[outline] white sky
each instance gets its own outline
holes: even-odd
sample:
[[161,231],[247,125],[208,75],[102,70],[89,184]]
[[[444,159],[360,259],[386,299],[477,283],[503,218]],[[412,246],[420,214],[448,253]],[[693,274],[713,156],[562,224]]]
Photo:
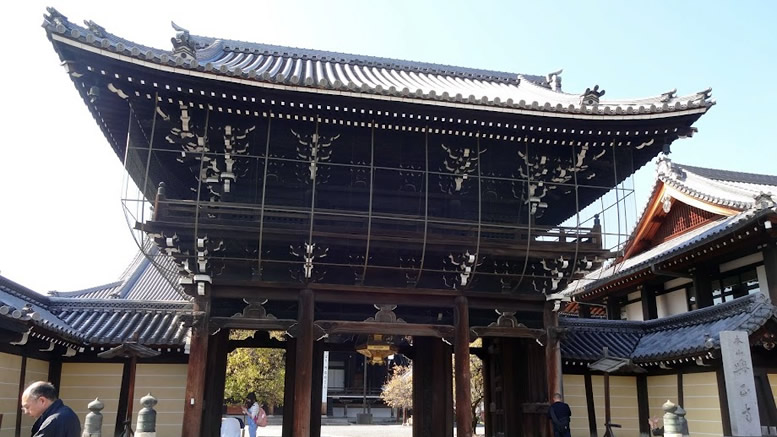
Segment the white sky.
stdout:
[[[123,169],[65,73],[40,24],[47,5],[52,5],[75,22],[92,19],[110,32],[139,43],[170,49],[171,20],[189,29],[192,34],[541,75],[564,67],[563,89],[571,93],[598,84],[607,91],[605,98],[623,98],[655,95],[676,87],[682,96],[711,86],[718,105],[698,122],[699,135],[674,143],[672,158],[684,164],[777,174],[774,130],[777,89],[772,78],[777,62],[777,42],[771,22],[777,15],[777,2],[761,1],[737,7],[730,2],[611,2],[480,2],[448,1],[277,2],[67,1],[46,1],[5,2],[0,8],[5,19],[0,29],[4,50],[0,79],[3,86],[0,149],[0,274],[37,291],[80,289],[116,280],[137,250],[121,209]],[[652,183],[653,166],[649,164],[636,178],[639,211]]]

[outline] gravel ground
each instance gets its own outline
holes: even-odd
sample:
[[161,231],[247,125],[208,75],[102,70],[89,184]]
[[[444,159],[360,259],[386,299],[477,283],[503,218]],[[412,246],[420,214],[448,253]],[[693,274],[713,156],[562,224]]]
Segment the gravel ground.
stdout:
[[[346,426],[336,425],[322,425],[321,436],[325,437],[412,437],[412,428],[409,426],[395,425],[350,425]],[[260,428],[257,433],[257,437],[281,437],[281,425],[271,425],[264,428]],[[482,426],[478,428],[478,435],[484,435]]]

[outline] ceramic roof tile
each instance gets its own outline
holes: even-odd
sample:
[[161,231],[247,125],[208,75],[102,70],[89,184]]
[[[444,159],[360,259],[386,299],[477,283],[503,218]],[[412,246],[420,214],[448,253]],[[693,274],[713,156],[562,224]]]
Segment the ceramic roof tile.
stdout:
[[212,74],[214,78],[229,77],[288,86],[352,92],[356,94],[377,94],[427,100],[472,104],[478,106],[495,106],[546,112],[591,115],[648,117],[652,114],[665,113],[704,112],[714,104],[709,89],[678,97],[675,90],[652,97],[629,100],[599,100],[604,93],[596,88],[582,93],[569,93],[561,91],[560,71],[544,75],[528,75],[368,56],[245,42],[192,35],[187,31],[176,26],[178,33],[174,39],[174,50],[155,49],[120,38],[95,25],[79,26],[51,7],[42,24],[53,40],[72,45],[82,44],[115,53],[128,59],[153,65],[172,67]]

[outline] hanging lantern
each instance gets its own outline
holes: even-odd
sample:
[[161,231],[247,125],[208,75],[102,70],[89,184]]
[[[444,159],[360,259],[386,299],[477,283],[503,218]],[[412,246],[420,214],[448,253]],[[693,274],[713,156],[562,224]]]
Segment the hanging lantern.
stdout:
[[356,351],[365,356],[370,364],[375,365],[383,365],[388,357],[398,352],[398,347],[392,343],[393,337],[380,334],[369,334],[366,342],[356,346]]

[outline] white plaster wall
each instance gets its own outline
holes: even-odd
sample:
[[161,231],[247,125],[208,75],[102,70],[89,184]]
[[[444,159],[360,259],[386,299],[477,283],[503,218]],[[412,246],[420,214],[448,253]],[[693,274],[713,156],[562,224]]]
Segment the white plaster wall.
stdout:
[[634,302],[636,303],[629,304],[624,307],[623,310],[626,316],[626,320],[637,321],[643,321],[643,315],[642,306],[641,302]]
[[757,252],[746,256],[741,258],[739,258],[719,265],[720,272],[726,272],[741,267],[757,263],[763,261],[763,252]]
[[687,312],[687,300],[686,289],[684,288],[665,294],[656,297],[657,315],[660,318]]

